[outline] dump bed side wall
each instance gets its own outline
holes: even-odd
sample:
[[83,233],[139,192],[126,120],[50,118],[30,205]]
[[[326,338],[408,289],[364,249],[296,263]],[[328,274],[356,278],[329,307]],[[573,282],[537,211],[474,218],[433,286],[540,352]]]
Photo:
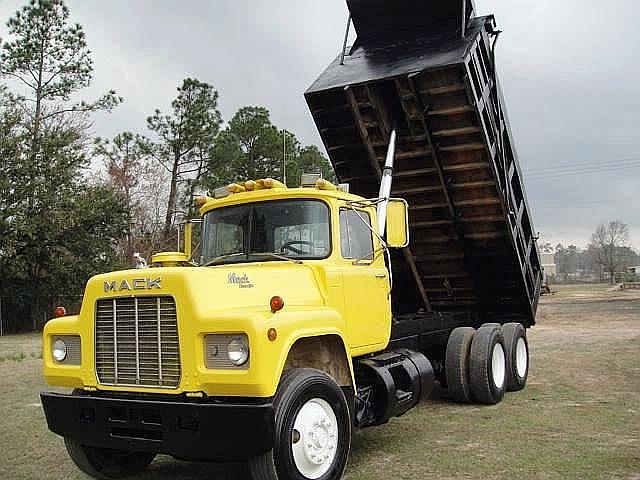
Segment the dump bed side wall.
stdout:
[[[478,312],[486,320],[515,320],[533,325],[542,276],[534,233],[502,96],[493,67],[488,30],[492,18],[474,19],[475,26],[464,40],[464,48],[453,44],[449,51],[464,52],[457,61],[381,78],[371,78],[371,64],[388,61],[394,52],[362,48],[354,53],[348,76],[352,78],[358,61],[367,72],[367,81],[336,86],[340,66],[334,63],[324,75],[335,85],[324,90],[322,77],[306,95],[311,110],[339,179],[350,184],[353,192],[366,197],[375,197],[392,125],[396,125],[399,134],[392,195],[406,199],[410,205],[411,246],[393,255],[395,312],[400,314],[430,309],[443,311],[467,309]],[[401,45],[397,52],[408,51]]]

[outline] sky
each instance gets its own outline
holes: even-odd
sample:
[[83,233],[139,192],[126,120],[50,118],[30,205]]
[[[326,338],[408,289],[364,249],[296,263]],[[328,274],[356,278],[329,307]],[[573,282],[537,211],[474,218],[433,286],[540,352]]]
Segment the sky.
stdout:
[[[632,245],[640,250],[640,36],[637,26],[640,4],[637,0],[562,0],[475,0],[479,14],[495,14],[502,33],[497,50],[497,64],[536,229],[547,242],[585,246],[598,224],[618,219],[630,225]],[[302,142],[323,147],[302,94],[341,49],[347,17],[345,0],[67,0],[73,20],[83,25],[95,62],[94,83],[82,95],[89,100],[112,88],[125,98],[125,103],[112,113],[95,115],[94,133],[107,138],[125,130],[146,133],[145,118],[157,108],[166,111],[178,85],[186,76],[210,83],[220,92],[220,110],[227,121],[243,105],[263,105],[271,111],[273,123],[296,133]],[[27,0],[0,0],[0,37],[6,36],[5,22]]]

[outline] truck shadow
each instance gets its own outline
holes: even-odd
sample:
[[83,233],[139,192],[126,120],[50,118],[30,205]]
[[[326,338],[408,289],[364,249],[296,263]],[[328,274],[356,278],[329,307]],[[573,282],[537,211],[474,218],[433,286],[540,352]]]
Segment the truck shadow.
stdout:
[[179,461],[167,456],[159,456],[144,474],[139,477],[142,480],[173,480],[177,479],[186,480],[200,480],[204,478],[209,478],[219,480],[251,480],[251,476],[246,463],[220,463],[198,462],[189,462]]

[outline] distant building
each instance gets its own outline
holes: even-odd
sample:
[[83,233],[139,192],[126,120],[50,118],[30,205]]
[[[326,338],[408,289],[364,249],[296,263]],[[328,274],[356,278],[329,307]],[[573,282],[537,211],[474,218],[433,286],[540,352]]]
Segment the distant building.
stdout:
[[548,283],[553,280],[556,276],[557,272],[557,268],[555,262],[555,257],[554,253],[540,253],[541,263],[544,270],[544,274],[545,282]]
[[634,275],[640,276],[640,266],[636,266],[634,267],[630,267],[628,268],[628,272]]

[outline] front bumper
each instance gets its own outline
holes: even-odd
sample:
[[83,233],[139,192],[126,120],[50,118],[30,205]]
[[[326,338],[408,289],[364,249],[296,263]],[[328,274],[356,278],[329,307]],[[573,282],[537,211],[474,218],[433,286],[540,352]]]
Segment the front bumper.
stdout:
[[52,393],[42,393],[41,398],[49,429],[60,436],[72,438],[80,443],[92,446],[124,450],[162,453],[189,460],[231,461],[247,459],[261,454],[273,448],[274,413],[271,402],[257,404],[210,400],[197,403],[185,400],[131,399],[83,395],[64,395]]

